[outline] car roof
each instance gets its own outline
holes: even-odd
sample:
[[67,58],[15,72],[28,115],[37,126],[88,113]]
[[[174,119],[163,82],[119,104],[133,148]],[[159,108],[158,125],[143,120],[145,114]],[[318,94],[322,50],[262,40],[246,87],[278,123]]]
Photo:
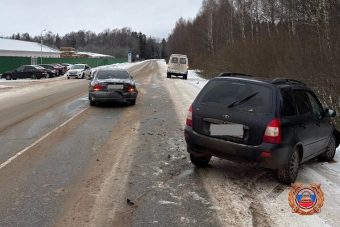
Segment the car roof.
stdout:
[[235,80],[242,81],[247,82],[245,81],[256,83],[265,84],[273,86],[279,88],[291,87],[298,88],[309,89],[306,84],[300,81],[293,79],[282,78],[282,77],[277,78],[273,79],[267,78],[263,78],[250,75],[241,73],[228,72],[226,73],[222,73],[217,77],[216,77],[212,80]]
[[179,54],[173,54],[169,57],[186,57],[187,59],[187,55]]
[[96,70],[99,71],[124,71],[128,72],[129,71],[123,68],[115,68],[109,67],[107,68],[101,68]]

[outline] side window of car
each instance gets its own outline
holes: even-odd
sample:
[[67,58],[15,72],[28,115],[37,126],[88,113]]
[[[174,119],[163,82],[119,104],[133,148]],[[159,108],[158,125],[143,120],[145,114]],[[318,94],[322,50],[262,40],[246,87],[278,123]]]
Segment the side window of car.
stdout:
[[17,69],[18,72],[22,72],[24,70],[24,66],[21,66],[18,68]]
[[322,115],[323,111],[323,108],[320,103],[316,98],[314,95],[309,92],[308,93],[307,92],[308,96],[308,97],[310,101],[312,108],[313,114],[316,118],[320,119]]
[[298,113],[301,116],[305,116],[312,115],[312,110],[308,96],[306,92],[307,91],[301,90],[296,90],[294,91],[293,92],[293,96],[296,106]]
[[25,69],[22,71],[27,72],[32,71],[31,67],[27,66],[23,68]]
[[296,106],[295,108],[294,101],[292,95],[292,89],[282,89],[281,92],[282,97],[283,101],[282,108],[282,112],[283,116],[288,117],[296,116],[297,115],[296,110]]

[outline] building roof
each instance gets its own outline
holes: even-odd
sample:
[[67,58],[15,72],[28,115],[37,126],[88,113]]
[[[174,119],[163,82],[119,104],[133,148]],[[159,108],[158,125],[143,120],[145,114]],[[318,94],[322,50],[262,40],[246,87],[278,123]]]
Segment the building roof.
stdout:
[[[16,51],[35,52],[41,52],[41,45],[40,43],[24,41],[1,38],[0,39],[0,50],[12,51]],[[59,51],[44,45],[42,45],[42,52],[49,53],[60,53]]]
[[92,58],[96,58],[109,57],[114,57],[112,56],[103,54],[88,52],[77,52],[74,54],[85,55],[86,55]]

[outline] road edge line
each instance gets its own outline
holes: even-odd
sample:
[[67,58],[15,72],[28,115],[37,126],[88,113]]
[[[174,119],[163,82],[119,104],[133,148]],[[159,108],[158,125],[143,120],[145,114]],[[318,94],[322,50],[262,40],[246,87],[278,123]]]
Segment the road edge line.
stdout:
[[0,170],[5,167],[17,158],[22,155],[27,151],[41,142],[49,136],[58,130],[63,127],[77,117],[84,112],[90,108],[88,107],[87,107],[76,114],[66,121],[44,135],[35,141],[30,145],[20,151],[13,156],[11,157],[0,165]]

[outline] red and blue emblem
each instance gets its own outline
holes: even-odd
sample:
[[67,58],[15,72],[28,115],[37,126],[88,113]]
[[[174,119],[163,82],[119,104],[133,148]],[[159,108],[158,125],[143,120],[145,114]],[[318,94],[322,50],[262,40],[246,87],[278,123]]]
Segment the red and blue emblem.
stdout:
[[291,190],[290,189],[288,200],[293,212],[298,213],[302,215],[311,215],[315,213],[319,213],[320,212],[324,202],[324,195],[321,189],[321,185],[319,184],[312,184],[308,186],[300,184],[293,184]]

